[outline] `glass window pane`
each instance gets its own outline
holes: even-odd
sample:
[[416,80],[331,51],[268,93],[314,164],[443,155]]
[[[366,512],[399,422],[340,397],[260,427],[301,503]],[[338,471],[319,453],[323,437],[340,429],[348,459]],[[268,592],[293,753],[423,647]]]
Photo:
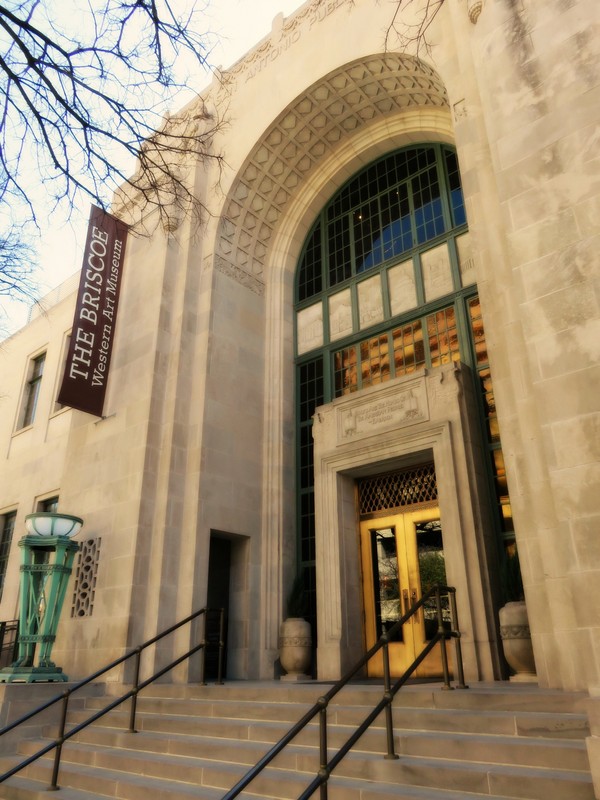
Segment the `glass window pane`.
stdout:
[[20,427],[26,427],[33,424],[39,396],[44,367],[46,354],[44,353],[33,359],[30,365],[30,375],[25,390],[24,405],[22,415],[22,419]]
[[319,221],[307,245],[299,267],[298,290],[298,298],[300,301],[318,294],[322,291],[322,258],[321,235],[321,225]]
[[436,169],[433,167],[412,179],[414,209],[417,237],[418,243],[423,243],[443,233],[445,229],[443,217],[439,183]]
[[395,375],[399,376],[412,373],[424,368],[425,364],[425,354],[421,321],[419,320],[396,329],[392,333],[393,338],[394,354]]
[[388,333],[375,337],[362,342],[360,346],[361,360],[361,371],[362,387],[378,384],[390,379],[389,347]]
[[457,227],[466,223],[466,216],[457,158],[456,154],[452,151],[446,149],[445,153],[446,165],[450,191],[451,205],[454,225]]
[[381,222],[382,228],[381,237],[383,252],[383,259],[387,260],[400,254],[412,248],[413,244],[412,225],[407,185],[403,184],[397,187],[392,191],[382,196],[381,201]]
[[333,286],[345,280],[351,276],[352,272],[349,225],[349,221],[347,215],[334,221],[328,225],[329,285]]
[[352,346],[339,351],[334,354],[334,373],[335,395],[337,397],[354,392],[358,389],[357,354],[356,346]]
[[316,407],[324,403],[323,364],[323,360],[320,356],[319,358],[307,363],[302,364],[298,369],[299,392],[300,402],[300,422],[309,422],[313,415]]
[[469,301],[469,310],[476,357],[477,366],[487,364],[488,360],[487,348],[485,338],[480,302],[478,297]]
[[454,307],[450,306],[427,317],[427,324],[431,362],[432,367],[443,365],[460,359],[459,346]]
[[1,527],[0,534],[0,598],[1,598],[4,586],[13,535],[15,526],[16,516],[16,511],[5,514],[0,517],[0,523]]
[[[373,577],[375,598],[376,628],[378,637],[394,625],[402,616],[400,597],[399,569],[394,528],[384,528],[371,531],[371,542]],[[402,641],[402,628],[393,638],[392,641]]]
[[356,270],[357,274],[373,267],[382,262],[383,256],[380,221],[377,201],[372,201],[356,210],[353,215],[353,224]]

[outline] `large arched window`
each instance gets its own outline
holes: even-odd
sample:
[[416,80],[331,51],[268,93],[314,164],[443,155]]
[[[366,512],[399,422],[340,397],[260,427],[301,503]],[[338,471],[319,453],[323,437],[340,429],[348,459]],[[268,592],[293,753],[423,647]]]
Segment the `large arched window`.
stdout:
[[499,527],[512,536],[512,522],[505,480],[491,383],[456,154],[451,148],[437,144],[420,144],[391,153],[360,171],[336,193],[318,216],[306,240],[298,267],[296,284],[297,424],[297,463],[299,560],[307,579],[307,587],[314,595],[314,520],[312,422],[315,407],[340,396],[404,375],[459,359],[472,367],[480,388],[482,419],[490,451],[490,481],[494,481],[499,511]]

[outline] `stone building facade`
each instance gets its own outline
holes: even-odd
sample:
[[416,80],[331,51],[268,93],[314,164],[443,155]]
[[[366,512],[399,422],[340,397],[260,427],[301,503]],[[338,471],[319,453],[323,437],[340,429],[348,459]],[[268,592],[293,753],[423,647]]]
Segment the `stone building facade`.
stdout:
[[[228,608],[228,675],[238,678],[272,678],[278,674],[278,631],[291,581],[300,564],[311,600],[316,637],[315,675],[335,678],[366,645],[385,615],[373,597],[389,577],[376,556],[407,523],[426,553],[443,551],[448,583],[456,585],[468,680],[506,678],[497,632],[503,558],[518,549],[540,686],[600,692],[600,554],[598,486],[598,407],[599,13],[594,0],[444,0],[423,37],[413,35],[422,21],[418,3],[407,3],[392,27],[392,7],[363,0],[314,0],[288,18],[276,17],[271,33],[231,69],[221,73],[185,113],[206,109],[225,122],[212,138],[210,154],[224,158],[187,163],[195,194],[207,211],[201,223],[174,209],[170,223],[129,241],[106,406],[102,419],[56,405],[55,398],[76,296],[67,292],[2,345],[0,514],[13,542],[5,547],[0,619],[14,618],[18,588],[18,547],[25,514],[58,497],[59,509],[85,517],[84,556],[73,580],[72,607],[64,612],[54,656],[72,675],[82,675],[210,601]],[[360,496],[374,485],[379,495],[395,490],[396,498],[363,509]],[[412,502],[397,499],[427,480],[430,488]],[[38,394],[33,416],[24,406],[33,384]],[[114,211],[136,224],[136,204]]]

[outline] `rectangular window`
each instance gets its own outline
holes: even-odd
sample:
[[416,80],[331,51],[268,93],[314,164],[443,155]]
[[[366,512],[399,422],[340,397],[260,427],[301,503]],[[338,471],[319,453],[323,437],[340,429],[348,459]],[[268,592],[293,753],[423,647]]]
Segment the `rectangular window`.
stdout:
[[335,396],[337,397],[354,392],[358,389],[357,354],[357,350],[356,346],[351,346],[334,353],[334,368]]
[[46,354],[43,353],[32,359],[29,366],[27,383],[26,383],[21,416],[19,428],[23,428],[33,424],[39,395],[45,362]]
[[391,344],[387,332],[360,342],[333,353],[335,392],[335,397],[346,395],[363,388],[388,381],[392,378],[415,373],[428,366],[436,367],[460,360],[458,331],[454,306],[449,306],[425,317],[405,324],[391,331]]
[[363,388],[369,386],[381,383],[389,380],[390,376],[389,347],[388,334],[386,333],[362,342],[360,346],[361,364],[361,384]]
[[431,361],[431,366],[434,367],[460,360],[458,335],[455,312],[452,305],[427,317],[427,328]]
[[422,324],[420,319],[403,326],[392,331],[394,351],[395,376],[399,376],[413,373],[425,367],[425,350],[424,346]]
[[38,506],[38,510],[42,512],[50,512],[54,513],[58,511],[59,496],[53,496],[40,501],[39,500]]
[[505,540],[509,545],[514,541],[514,528],[511,505],[508,490],[504,460],[496,411],[492,379],[488,362],[487,348],[480,302],[477,296],[469,300],[468,304],[477,371],[486,426],[487,442],[490,453],[495,492],[501,528],[504,534]]
[[412,182],[414,210],[417,236],[417,242],[422,243],[443,233],[445,229],[442,206],[440,186],[438,180],[436,168],[432,168],[415,177]]
[[328,224],[329,281],[329,285],[333,286],[351,277],[352,271],[350,240],[349,221],[348,217],[342,217]]
[[16,518],[16,510],[0,516],[0,524],[1,528],[0,533],[0,599],[1,599],[3,591],[14,530]]

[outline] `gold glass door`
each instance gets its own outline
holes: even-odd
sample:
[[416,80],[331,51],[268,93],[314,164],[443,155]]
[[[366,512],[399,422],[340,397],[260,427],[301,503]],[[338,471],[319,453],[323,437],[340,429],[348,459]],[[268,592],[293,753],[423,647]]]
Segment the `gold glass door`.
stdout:
[[[433,585],[446,583],[441,522],[438,508],[427,508],[361,522],[360,526],[366,643],[368,649]],[[421,651],[426,642],[436,634],[438,625],[435,598],[431,598],[392,639],[389,648],[392,675],[401,675]],[[437,677],[443,675],[439,650],[435,648],[414,673],[418,677]],[[368,676],[380,676],[384,673],[381,650],[368,664]]]

